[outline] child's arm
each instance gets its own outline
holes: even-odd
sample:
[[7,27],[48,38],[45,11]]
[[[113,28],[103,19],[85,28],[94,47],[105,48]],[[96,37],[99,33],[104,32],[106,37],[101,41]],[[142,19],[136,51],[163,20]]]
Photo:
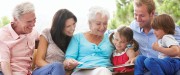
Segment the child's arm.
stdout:
[[129,59],[126,63],[131,63],[129,64],[134,63],[135,58],[136,56],[136,52],[131,48],[129,49],[128,49],[126,53],[128,54],[126,55],[130,58]]
[[172,45],[168,48],[160,47],[158,44],[158,42],[154,42],[156,43],[153,43],[152,48],[157,51],[161,52],[167,55],[172,57],[177,56],[178,56],[180,52],[180,47],[179,49],[178,45]]

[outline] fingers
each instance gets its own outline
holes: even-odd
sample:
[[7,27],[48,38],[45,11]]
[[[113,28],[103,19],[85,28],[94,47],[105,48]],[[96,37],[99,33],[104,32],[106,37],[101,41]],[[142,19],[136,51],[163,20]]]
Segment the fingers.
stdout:
[[79,62],[74,59],[67,59],[64,61],[64,65],[65,69],[71,70],[75,68],[78,64],[78,63]]

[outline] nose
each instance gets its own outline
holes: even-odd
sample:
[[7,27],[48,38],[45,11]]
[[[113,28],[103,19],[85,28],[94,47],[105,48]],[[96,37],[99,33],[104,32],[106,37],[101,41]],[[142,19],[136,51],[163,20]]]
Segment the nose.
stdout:
[[136,21],[139,21],[137,22],[141,21],[141,17],[139,16],[135,16]]
[[36,20],[35,20],[31,22],[31,27],[34,27],[35,25]]
[[100,30],[104,30],[106,27],[106,25],[102,24],[101,23]]
[[75,28],[75,25],[73,25],[72,27],[71,25],[71,30],[73,30],[74,32]]

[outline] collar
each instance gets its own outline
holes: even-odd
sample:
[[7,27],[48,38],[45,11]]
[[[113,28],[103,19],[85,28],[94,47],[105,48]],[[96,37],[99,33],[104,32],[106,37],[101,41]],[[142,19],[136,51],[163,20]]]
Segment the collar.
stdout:
[[18,39],[19,37],[20,36],[16,33],[12,27],[12,22],[8,27],[8,28],[10,32],[10,33],[14,39]]

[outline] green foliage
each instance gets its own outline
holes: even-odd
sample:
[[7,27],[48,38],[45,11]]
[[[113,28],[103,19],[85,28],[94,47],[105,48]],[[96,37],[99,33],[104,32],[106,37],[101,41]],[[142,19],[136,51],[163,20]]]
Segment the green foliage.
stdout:
[[[111,29],[115,29],[120,25],[129,25],[134,18],[133,17],[133,0],[116,0],[116,8],[117,6],[116,14],[115,12],[113,17],[115,18],[112,19],[108,28]],[[171,15],[176,23],[176,24],[180,25],[180,0],[154,0],[156,4],[156,11],[158,14],[162,14],[165,13]]]
[[180,7],[179,3],[180,5],[180,0],[160,0],[158,1],[162,1],[161,6],[159,8],[159,14],[165,13],[171,15],[176,23],[176,24],[180,25]]
[[6,16],[5,16],[1,18],[0,21],[0,27],[2,27],[10,23],[10,21],[8,17]]
[[130,23],[133,19],[133,7],[132,0],[116,0],[116,5],[117,9],[116,13],[113,14],[115,14],[113,19],[112,19],[110,24],[109,27],[110,29],[114,29],[118,27],[120,25],[129,25]]

